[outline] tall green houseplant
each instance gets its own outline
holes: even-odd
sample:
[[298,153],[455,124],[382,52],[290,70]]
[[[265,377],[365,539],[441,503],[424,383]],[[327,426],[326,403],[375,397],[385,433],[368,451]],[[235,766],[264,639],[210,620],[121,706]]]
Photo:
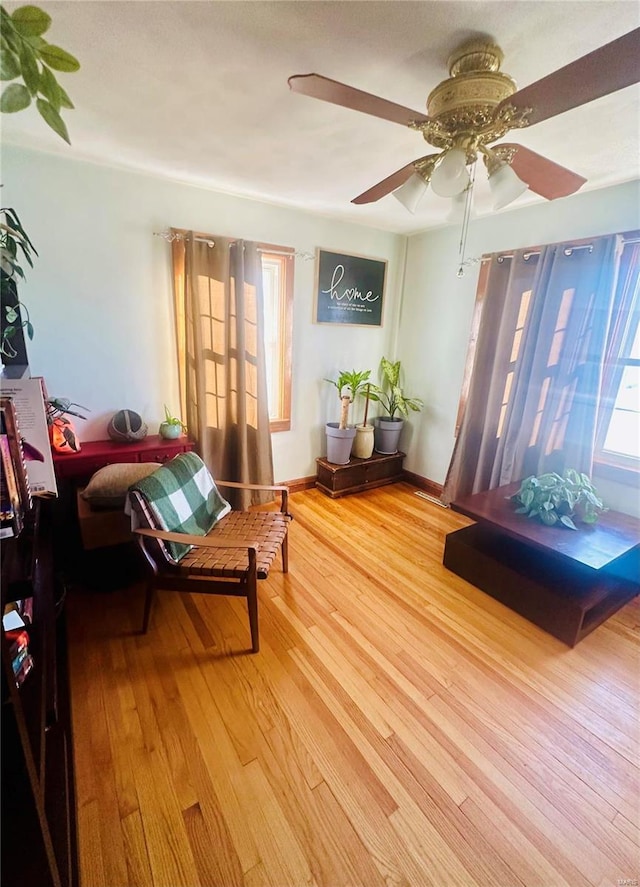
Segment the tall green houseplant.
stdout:
[[[61,114],[62,109],[73,109],[73,104],[65,90],[58,82],[55,72],[73,73],[81,67],[78,60],[64,49],[45,40],[43,36],[50,28],[52,19],[45,11],[30,5],[19,7],[11,14],[0,4],[0,80],[7,84],[0,95],[0,112],[10,114],[25,110],[33,104],[44,121],[57,134],[70,145],[69,133]],[[18,300],[17,281],[25,278],[23,261],[33,268],[33,257],[38,255],[15,209],[3,206],[0,210],[0,246],[1,322],[0,354],[4,362],[27,362],[23,330],[33,339],[33,329],[26,306]]]
[[325,427],[327,444],[327,460],[335,464],[347,464],[350,458],[353,441],[356,435],[356,427],[348,424],[349,407],[359,394],[363,394],[372,371],[354,371],[341,371],[337,379],[324,379],[336,388],[341,402],[341,409],[340,422],[328,422]]
[[376,451],[386,454],[393,454],[397,452],[400,436],[404,422],[410,411],[418,412],[423,408],[424,404],[420,398],[407,396],[401,384],[401,360],[391,361],[383,356],[380,366],[382,378],[382,386],[374,386],[369,394],[370,399],[380,403],[385,411],[386,415],[378,416],[375,420],[374,444]]

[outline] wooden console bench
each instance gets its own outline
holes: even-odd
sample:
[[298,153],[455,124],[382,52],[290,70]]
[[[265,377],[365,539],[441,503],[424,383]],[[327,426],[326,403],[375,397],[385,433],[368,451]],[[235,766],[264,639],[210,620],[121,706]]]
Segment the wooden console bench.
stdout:
[[640,592],[640,521],[627,515],[611,511],[604,513],[595,525],[578,524],[578,531],[548,527],[515,512],[515,505],[506,499],[518,489],[518,483],[471,496],[451,504],[453,509],[475,520],[475,524],[447,535],[443,563],[448,568],[570,646],[577,643]]
[[402,464],[405,454],[399,451],[394,454],[382,454],[376,452],[368,459],[351,458],[348,464],[340,465],[330,462],[325,458],[317,458],[317,477],[316,486],[331,497],[335,498],[392,483],[399,481],[402,477]]

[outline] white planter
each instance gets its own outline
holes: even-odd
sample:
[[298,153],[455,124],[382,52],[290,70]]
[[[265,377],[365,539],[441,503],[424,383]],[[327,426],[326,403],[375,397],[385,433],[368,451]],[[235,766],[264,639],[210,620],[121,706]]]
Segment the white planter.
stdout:
[[374,426],[368,425],[356,425],[356,437],[353,442],[352,455],[357,458],[365,459],[369,458],[372,454],[374,446]]

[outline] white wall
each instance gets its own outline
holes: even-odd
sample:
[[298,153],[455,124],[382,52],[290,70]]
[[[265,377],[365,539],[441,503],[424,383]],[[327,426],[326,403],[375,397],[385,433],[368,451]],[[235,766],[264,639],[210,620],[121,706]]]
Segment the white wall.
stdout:
[[[315,458],[325,452],[324,423],[338,418],[336,391],[321,380],[341,369],[372,369],[375,375],[381,355],[402,359],[408,395],[423,397],[426,410],[411,416],[401,439],[408,469],[442,484],[453,448],[453,435],[477,280],[477,266],[472,266],[461,280],[456,276],[459,229],[453,226],[407,238],[289,209],[78,161],[65,158],[4,146],[2,158],[3,205],[16,208],[40,255],[19,292],[29,309],[37,333],[28,347],[32,374],[45,376],[50,394],[67,397],[91,409],[89,421],[78,429],[85,440],[105,438],[107,421],[117,409],[128,407],[141,413],[154,434],[165,403],[178,410],[178,393],[173,340],[169,245],[152,233],[173,226],[281,244],[312,253],[317,246],[389,260],[383,328],[364,328],[315,325],[312,320],[315,262],[296,258],[295,279],[292,430],[273,435],[275,477],[280,481],[315,474]],[[640,186],[638,182],[501,213],[470,224],[467,255],[477,257],[484,253],[640,227]],[[606,483],[607,504],[625,511],[640,512],[638,493]]]
[[[414,235],[409,239],[397,351],[394,357],[402,359],[408,393],[422,397],[427,405],[424,411],[411,417],[411,427],[403,440],[403,447],[407,452],[405,468],[440,483],[444,482],[454,443],[454,431],[478,276],[478,265],[472,265],[461,279],[457,277],[459,226]],[[635,182],[521,209],[502,212],[487,218],[472,221],[469,229],[467,255],[476,258],[486,253],[640,228],[640,183]],[[623,491],[614,484],[607,483],[607,501],[611,507],[635,513],[640,512],[640,498],[637,491]]]
[[179,409],[176,363],[173,339],[169,244],[152,234],[172,226],[278,244],[312,252],[319,246],[389,260],[382,329],[316,325],[312,320],[316,262],[296,258],[295,275],[292,416],[292,431],[273,435],[275,478],[281,481],[315,474],[315,457],[325,454],[324,423],[339,418],[339,405],[335,390],[321,380],[343,369],[377,369],[381,356],[393,350],[406,238],[313,215],[110,168],[69,159],[4,146],[2,159],[3,205],[15,207],[40,256],[20,288],[20,297],[28,306],[36,333],[28,348],[32,375],[44,375],[50,395],[70,398],[91,410],[87,423],[78,422],[81,440],[104,439],[109,418],[121,407],[138,411],[155,434],[166,402],[174,412]]

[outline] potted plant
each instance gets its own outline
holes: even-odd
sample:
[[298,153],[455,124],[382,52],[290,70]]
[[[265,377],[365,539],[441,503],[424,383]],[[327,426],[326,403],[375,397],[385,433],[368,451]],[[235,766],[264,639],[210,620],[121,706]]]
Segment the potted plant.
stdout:
[[52,449],[58,453],[75,453],[80,452],[81,448],[75,427],[69,416],[73,416],[86,421],[85,416],[70,407],[78,407],[84,410],[88,409],[65,398],[59,398],[51,397],[46,399],[45,403],[50,440]]
[[174,416],[172,416],[166,404],[164,405],[165,415],[165,419],[159,424],[159,433],[162,438],[167,439],[177,439],[183,432],[187,433],[187,427],[181,420]]
[[595,524],[600,513],[607,510],[592,484],[588,476],[573,469],[567,469],[562,476],[553,472],[529,477],[522,481],[520,489],[509,498],[519,506],[515,513],[525,514],[530,518],[539,520],[546,525],[563,527],[576,530],[575,520],[588,524]]
[[341,403],[340,423],[332,422],[326,423],[327,447],[327,461],[337,464],[347,464],[350,458],[352,445],[356,434],[356,427],[348,425],[349,408],[357,395],[361,393],[369,378],[371,370],[359,372],[354,370],[351,371],[341,371],[337,380],[324,379],[336,387]]
[[374,426],[367,423],[368,410],[369,406],[371,385],[368,383],[363,394],[365,401],[364,415],[362,424],[356,425],[356,436],[353,442],[352,448],[352,452],[355,457],[365,459],[370,458],[373,452],[374,446]]
[[385,454],[395,454],[398,450],[398,441],[403,427],[404,421],[410,411],[420,411],[424,405],[422,400],[418,398],[410,398],[405,395],[400,383],[401,361],[392,362],[383,357],[381,361],[382,387],[374,386],[368,395],[371,399],[380,403],[386,411],[386,415],[375,418],[374,446],[376,451]]

